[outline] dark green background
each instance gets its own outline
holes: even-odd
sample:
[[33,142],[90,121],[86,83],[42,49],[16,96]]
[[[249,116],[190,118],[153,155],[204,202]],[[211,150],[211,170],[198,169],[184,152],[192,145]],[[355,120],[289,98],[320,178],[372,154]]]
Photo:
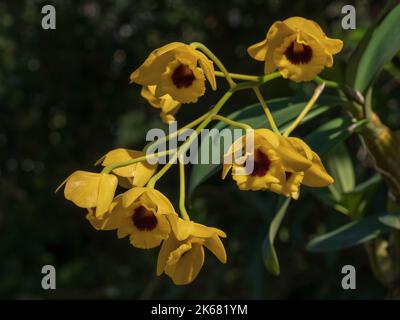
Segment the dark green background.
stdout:
[[[153,127],[165,128],[159,119],[157,110],[150,108],[140,96],[140,86],[128,84],[129,74],[141,64],[151,50],[172,41],[202,41],[223,60],[230,71],[257,74],[263,72],[262,64],[251,59],[245,51],[248,46],[263,39],[268,28],[274,21],[297,15],[313,19],[320,23],[328,35],[344,39],[345,49],[335,59],[335,70],[324,71],[324,77],[340,80],[348,57],[364,30],[382,7],[382,1],[356,1],[358,30],[345,32],[340,26],[342,1],[280,1],[276,0],[184,1],[119,0],[110,1],[0,1],[0,298],[178,298],[313,298],[346,298],[351,299],[384,297],[385,293],[371,274],[367,257],[362,247],[326,254],[308,253],[304,246],[318,231],[334,229],[350,219],[326,206],[304,191],[299,202],[291,205],[276,243],[282,271],[277,279],[267,272],[262,263],[261,245],[271,219],[274,197],[264,192],[239,192],[230,179],[222,183],[216,176],[197,189],[192,200],[191,214],[194,219],[222,229],[229,235],[224,242],[228,253],[228,263],[222,266],[211,254],[207,254],[203,270],[192,285],[175,287],[167,276],[155,277],[157,249],[145,251],[133,248],[127,239],[118,240],[114,232],[96,232],[84,218],[85,212],[63,198],[62,193],[54,194],[54,190],[64,178],[76,169],[93,170],[92,164],[107,151],[117,147],[143,148],[146,130]],[[228,86],[220,79],[218,93],[208,91],[198,104],[185,105],[177,117],[181,125],[209,108]],[[277,79],[263,90],[266,98],[304,94],[308,87]],[[41,287],[41,267],[50,263],[57,268],[57,290],[45,292]],[[357,268],[357,291],[344,291],[341,287],[341,266],[351,264]],[[52,3],[57,9],[57,30],[41,29],[41,6]],[[158,185],[176,204],[178,181],[175,167]],[[225,114],[256,101],[254,96],[244,91],[223,108]],[[392,110],[398,108],[398,100],[393,101],[394,91],[389,82],[377,93],[383,104],[391,101]],[[356,154],[358,143],[355,139],[348,144]],[[312,127],[324,120],[319,117]]]

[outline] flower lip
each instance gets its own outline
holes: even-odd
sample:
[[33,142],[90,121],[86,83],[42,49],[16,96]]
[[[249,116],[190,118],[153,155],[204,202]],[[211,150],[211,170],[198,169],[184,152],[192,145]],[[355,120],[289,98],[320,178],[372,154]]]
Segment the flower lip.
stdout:
[[195,79],[194,73],[193,72],[189,66],[185,64],[180,64],[174,71],[171,77],[174,84],[178,89],[190,87]]
[[268,171],[270,167],[271,162],[267,155],[266,155],[259,150],[257,150],[256,156],[254,160],[254,169],[252,173],[251,174],[252,176],[263,177]]
[[295,65],[302,64],[306,64],[310,62],[312,58],[313,52],[311,47],[307,45],[304,44],[300,44],[295,41],[293,41],[289,46],[284,53],[286,57],[291,63]]
[[158,223],[157,217],[154,214],[151,210],[149,210],[143,206],[140,206],[135,209],[134,208],[134,212],[132,216],[132,221],[136,228],[140,230],[141,231],[151,231],[155,229]]

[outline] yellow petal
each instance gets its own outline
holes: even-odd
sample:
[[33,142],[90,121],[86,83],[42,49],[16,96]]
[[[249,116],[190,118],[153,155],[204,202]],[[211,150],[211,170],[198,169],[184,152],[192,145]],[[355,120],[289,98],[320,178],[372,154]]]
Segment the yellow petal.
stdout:
[[132,225],[125,224],[121,226],[120,226],[117,231],[117,235],[118,239],[124,238],[125,237],[131,234],[133,231],[134,230]]
[[[149,165],[146,161],[142,161],[142,162],[115,169],[112,172],[122,177],[133,178],[134,176],[133,183],[136,186],[143,186],[154,173],[156,171],[157,165]],[[103,166],[106,166],[117,163],[121,163],[135,159],[146,155],[146,153],[142,151],[131,150],[122,148],[118,148],[113,150],[109,152],[103,157],[99,161],[101,160]]]
[[145,161],[137,163],[136,170],[134,176],[132,180],[132,185],[134,186],[141,187],[145,186],[150,179],[154,174],[155,173],[157,168],[157,164],[153,165]]
[[[272,131],[268,129],[256,129],[254,133],[255,133],[255,139],[257,139],[257,136],[261,136],[265,141],[273,147],[275,148],[279,148],[280,142],[280,136],[279,136],[275,133]],[[264,144],[264,142],[260,142],[260,144]]]
[[343,46],[343,42],[341,40],[337,39],[326,38],[322,41],[329,52],[329,53],[333,55],[338,53],[342,50]]
[[288,26],[296,31],[303,31],[308,33],[312,35],[318,39],[322,39],[325,35],[325,34],[318,24],[311,20],[295,16],[297,17],[292,17],[284,20],[283,23],[284,23]]
[[98,198],[98,193],[101,175],[100,174],[83,171],[76,171],[68,177],[65,184],[64,195],[66,199],[71,201],[79,207],[84,208],[91,208],[96,207]]
[[300,153],[307,158],[307,159],[312,160],[313,156],[313,153],[311,149],[304,141],[299,138],[295,137],[289,137],[285,139]]
[[232,164],[225,164],[223,165],[222,174],[222,179],[225,179],[227,174],[228,174],[231,168],[232,168]]
[[287,171],[296,171],[294,172],[304,171],[311,167],[311,161],[305,157],[307,156],[295,148],[299,144],[294,143],[293,146],[289,141],[282,137],[280,141],[281,143],[279,148],[277,151],[279,154],[282,162]]
[[174,50],[178,48],[187,45],[179,42],[174,42],[166,45],[153,51],[141,66],[133,72],[130,76],[130,81],[135,82],[142,85],[153,85],[158,83],[160,75],[164,72],[167,64],[174,58],[175,54]]
[[268,74],[274,71],[278,67],[273,59],[275,50],[281,46],[284,40],[290,35],[294,34],[294,30],[286,25],[284,22],[278,21],[273,24],[269,30],[267,36],[267,50],[265,58],[265,62],[264,73]]
[[188,238],[191,234],[193,227],[193,222],[191,221],[186,221],[174,215],[170,215],[169,214],[168,219],[171,225],[172,230],[176,239],[179,240],[184,240]]
[[227,259],[226,252],[223,244],[218,236],[214,236],[210,238],[206,238],[205,245],[222,263],[226,263]]
[[125,224],[127,219],[125,215],[121,214],[119,210],[115,210],[115,207],[120,207],[121,205],[122,195],[117,195],[114,199],[110,206],[109,213],[106,214],[103,219],[96,218],[92,209],[88,209],[89,212],[86,217],[95,229],[100,230],[112,230],[117,229],[124,224]]
[[343,43],[341,40],[328,38],[324,32],[319,25],[315,22],[311,20],[300,17],[293,17],[288,19],[284,20],[284,23],[291,27],[291,28],[305,32],[312,36],[317,40],[327,49],[330,54],[336,54],[341,51],[343,47]]
[[168,218],[175,236],[179,241],[185,240],[189,237],[192,236],[204,238],[210,237],[216,234],[217,230],[223,232],[215,228],[211,228],[195,222],[191,221],[184,220],[180,218],[176,215],[169,215]]
[[133,246],[142,249],[150,249],[159,246],[164,238],[162,235],[156,232],[136,231],[130,235],[130,241]]
[[152,192],[150,195],[154,202],[156,203],[157,207],[157,214],[172,214],[176,215],[175,209],[167,197],[160,192],[156,190],[153,190],[157,192]]
[[138,198],[146,191],[151,188],[139,187],[135,187],[127,191],[123,194],[122,201],[122,206],[126,208],[127,208]]
[[215,72],[214,69],[213,62],[206,57],[202,52],[198,51],[196,51],[197,54],[199,58],[199,64],[205,75],[210,84],[212,89],[216,91],[217,87],[215,76]]
[[247,51],[250,56],[256,60],[261,61],[265,61],[265,58],[267,50],[267,38],[264,39],[264,40],[248,47]]
[[143,86],[141,90],[141,96],[146,99],[149,103],[149,104],[155,108],[161,108],[161,98],[157,98],[155,95],[156,86],[154,85],[150,86]]
[[103,221],[101,220],[96,218],[94,214],[94,210],[92,208],[88,208],[88,212],[86,216],[86,218],[90,223],[96,230],[101,230],[101,225],[102,227]]
[[174,50],[187,45],[183,43],[179,42],[173,42],[166,45],[151,52],[149,56],[142,65],[131,74],[130,78],[131,82],[135,82],[139,84],[147,86],[157,84],[160,76],[165,70],[166,65],[173,59],[176,53]]
[[314,152],[313,153],[312,166],[307,170],[305,171],[304,178],[302,183],[307,186],[314,187],[324,187],[329,185],[333,183],[334,182],[333,178],[329,175],[323,165],[321,160],[318,155]]
[[114,194],[118,184],[118,180],[117,177],[111,174],[107,174],[103,173],[99,182],[98,197],[96,209],[96,218],[102,218],[109,209],[114,197]]
[[174,284],[179,285],[183,285],[191,283],[197,276],[201,269],[204,263],[204,250],[202,246],[195,243],[190,251],[189,251],[183,256],[181,258],[177,264],[173,274],[166,272],[173,280]]
[[167,240],[163,241],[161,248],[159,252],[157,263],[157,274],[158,276],[162,274],[163,273],[170,253],[175,250],[179,247],[179,243],[173,235],[172,233]]

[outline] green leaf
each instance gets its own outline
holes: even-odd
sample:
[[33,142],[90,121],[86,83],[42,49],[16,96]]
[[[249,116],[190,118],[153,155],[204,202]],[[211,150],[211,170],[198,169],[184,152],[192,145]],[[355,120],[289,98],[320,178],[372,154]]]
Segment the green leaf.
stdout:
[[387,215],[379,218],[379,221],[385,225],[395,229],[400,230],[400,216],[398,216],[391,214],[393,215]]
[[268,233],[263,243],[262,250],[263,260],[266,267],[273,275],[278,276],[280,273],[280,267],[279,262],[274,245],[274,241],[280,226],[285,215],[291,199],[288,198],[278,197],[277,212],[275,216],[271,222]]
[[337,192],[341,194],[345,193],[350,192],[355,188],[355,175],[352,160],[344,143],[339,143],[336,147],[332,149],[326,157],[324,162],[329,172],[335,181],[331,187],[335,188]]
[[358,127],[366,123],[366,121],[362,120],[354,123],[353,124],[349,118],[335,118],[325,123],[310,134],[306,136],[305,140],[310,146],[314,151],[322,157],[329,153],[329,151],[349,137]]
[[[291,123],[303,109],[307,101],[294,102],[292,98],[278,98],[267,101],[278,127],[282,130],[288,127]],[[259,128],[263,127],[270,128],[260,103],[248,106],[229,115],[228,118],[248,124],[255,128]],[[199,164],[192,167],[188,190],[189,198],[197,186],[199,185],[219,170],[220,164]],[[305,118],[302,123],[306,122],[329,110],[333,106],[341,103],[345,100],[334,96],[321,96],[319,100]],[[214,137],[209,147],[213,150],[219,149],[221,157],[226,150],[221,149],[222,142],[218,137]],[[227,128],[233,129],[220,121],[213,128],[220,130]],[[201,143],[200,150],[200,154],[205,154],[206,144]]]
[[348,64],[347,77],[347,81],[349,85],[358,90],[365,93],[372,83],[374,79],[381,70],[385,64],[393,58],[400,48],[400,32],[398,31],[400,18],[400,5],[397,0],[389,3],[378,20],[371,26],[351,58]]
[[358,245],[373,239],[385,233],[389,232],[390,228],[386,224],[381,223],[380,219],[393,214],[387,213],[382,214],[377,214],[365,217],[365,218],[351,222],[335,230],[320,236],[318,236],[311,240],[307,245],[307,250],[312,251],[319,252],[334,251]]
[[307,190],[315,195],[323,202],[329,206],[333,207],[336,210],[354,219],[360,219],[364,214],[365,210],[372,199],[374,193],[382,182],[382,178],[378,173],[366,181],[356,186],[353,191],[345,193],[338,192],[336,188],[331,187],[325,188],[311,188]]

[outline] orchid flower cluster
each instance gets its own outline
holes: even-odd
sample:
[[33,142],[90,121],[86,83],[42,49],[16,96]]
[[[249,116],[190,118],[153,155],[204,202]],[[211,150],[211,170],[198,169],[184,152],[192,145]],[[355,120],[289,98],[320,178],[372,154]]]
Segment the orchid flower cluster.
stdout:
[[[261,190],[270,191],[298,200],[301,186],[324,187],[333,183],[333,179],[326,171],[319,156],[300,138],[289,136],[311,108],[328,82],[317,76],[326,67],[333,67],[333,55],[341,51],[343,45],[341,40],[328,38],[316,22],[299,17],[293,17],[282,21],[275,22],[270,28],[264,40],[249,47],[248,52],[253,59],[265,62],[264,75],[258,76],[229,73],[220,60],[204,44],[173,42],[153,51],[139,68],[130,75],[130,82],[142,85],[141,94],[152,107],[160,109],[161,119],[166,123],[172,122],[180,108],[197,101],[205,94],[207,83],[213,91],[217,89],[216,77],[224,77],[229,85],[229,89],[212,108],[199,118],[177,131],[195,127],[194,133],[177,148],[148,155],[144,150],[115,149],[109,152],[96,163],[104,167],[100,173],[75,171],[62,183],[58,189],[65,185],[64,194],[66,199],[87,210],[86,218],[96,230],[117,230],[118,238],[128,237],[134,247],[148,249],[161,246],[157,263],[157,276],[166,273],[176,285],[189,284],[197,277],[204,263],[204,248],[208,249],[224,264],[227,260],[227,255],[221,239],[227,236],[222,230],[192,221],[185,207],[185,169],[181,156],[188,148],[197,134],[215,120],[246,130],[245,134],[234,142],[228,150],[225,157],[243,149],[249,131],[253,136],[254,148],[243,156],[254,161],[254,170],[246,175],[236,173],[243,163],[223,163],[222,179],[230,172],[240,190]],[[279,76],[296,82],[315,81],[318,85],[306,106],[284,133],[280,132],[259,87]],[[266,128],[254,129],[248,125],[225,117],[219,114],[224,104],[239,90],[252,90],[263,108],[271,130]],[[156,182],[169,170],[173,163],[178,163],[180,176],[179,216],[168,198],[155,188]],[[156,158],[168,154],[173,158],[158,171],[158,165],[148,161],[150,157]],[[116,196],[117,185],[127,191]]]

